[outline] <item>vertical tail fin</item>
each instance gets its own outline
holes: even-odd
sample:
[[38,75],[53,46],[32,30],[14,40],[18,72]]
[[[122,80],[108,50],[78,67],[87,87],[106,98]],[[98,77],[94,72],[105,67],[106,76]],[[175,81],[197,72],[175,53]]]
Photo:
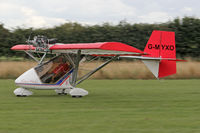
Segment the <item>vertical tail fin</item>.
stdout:
[[145,64],[157,78],[159,78],[171,75],[176,73],[176,61],[172,61],[171,59],[176,59],[176,55],[175,40],[175,34],[174,32],[164,31],[153,31],[144,50],[148,55],[143,55],[146,57],[160,58],[160,62],[159,60],[147,60],[143,61]]

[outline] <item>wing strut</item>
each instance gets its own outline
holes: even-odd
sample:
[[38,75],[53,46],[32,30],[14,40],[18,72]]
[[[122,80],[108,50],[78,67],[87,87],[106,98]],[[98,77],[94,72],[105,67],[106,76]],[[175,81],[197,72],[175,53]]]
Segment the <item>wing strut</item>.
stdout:
[[120,56],[115,56],[113,57],[109,60],[104,63],[92,71],[88,73],[81,77],[79,81],[77,81],[79,82],[74,85],[78,85],[79,84],[91,76],[96,72],[108,64],[115,59],[119,57]]
[[27,54],[33,59],[37,62],[39,62],[37,58],[36,58],[28,51],[23,51]]
[[39,62],[40,65],[43,61],[47,53],[48,52],[45,52]]
[[39,64],[41,64],[46,56],[47,52],[45,52],[40,60],[39,60],[35,57],[34,57],[32,53],[28,51],[23,51],[28,55]]
[[76,84],[77,78],[79,65],[81,57],[81,50],[78,50],[77,53],[75,64],[75,68],[73,73],[72,76],[72,86],[74,86],[75,88]]

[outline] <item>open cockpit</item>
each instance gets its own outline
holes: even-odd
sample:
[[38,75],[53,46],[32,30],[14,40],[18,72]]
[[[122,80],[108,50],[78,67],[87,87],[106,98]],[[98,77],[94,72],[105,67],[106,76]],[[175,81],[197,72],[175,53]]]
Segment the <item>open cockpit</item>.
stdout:
[[35,67],[35,70],[42,83],[48,83],[46,84],[51,83],[49,84],[55,83],[59,81],[61,79],[67,74],[69,73],[72,68],[73,70],[73,66],[65,55],[59,55],[48,61],[38,65],[39,66]]

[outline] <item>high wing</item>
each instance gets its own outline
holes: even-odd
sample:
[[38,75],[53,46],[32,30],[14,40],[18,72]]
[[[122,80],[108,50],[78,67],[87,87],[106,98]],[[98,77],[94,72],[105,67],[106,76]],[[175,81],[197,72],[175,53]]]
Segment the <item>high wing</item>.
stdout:
[[18,44],[20,45],[16,45],[11,48],[11,50],[20,51],[35,51],[36,49],[37,48],[32,45],[22,44]]
[[[138,49],[123,43],[117,42],[101,42],[97,43],[86,43],[68,44],[59,44],[49,45],[49,49],[51,53],[72,53],[77,54],[77,50],[81,50],[81,54],[86,55],[103,55],[107,56],[120,55],[136,55],[134,56],[140,55],[144,55],[144,52]],[[35,47],[31,45],[16,45],[11,48],[12,50],[23,51],[31,51],[36,52],[36,47]]]

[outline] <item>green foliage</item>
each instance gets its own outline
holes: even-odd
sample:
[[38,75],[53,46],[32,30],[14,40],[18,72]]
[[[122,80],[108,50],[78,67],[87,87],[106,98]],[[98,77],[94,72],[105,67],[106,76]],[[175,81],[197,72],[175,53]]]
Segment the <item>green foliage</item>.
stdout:
[[66,23],[59,26],[56,26],[52,28],[42,29],[37,29],[29,28],[27,29],[19,27],[12,31],[10,31],[1,24],[0,27],[0,45],[1,47],[0,52],[0,56],[19,56],[24,54],[17,52],[11,51],[9,48],[17,44],[25,43],[31,33],[31,37],[38,34],[47,36],[50,38],[57,38],[58,42],[67,43],[75,43],[98,42],[103,42],[110,41],[108,42],[115,41],[125,43],[140,49],[143,50],[152,31],[155,30],[160,30],[175,31],[176,35],[177,55],[179,57],[194,57],[198,58],[200,50],[200,19],[191,17],[185,17],[181,19],[177,18],[166,23],[158,24],[131,24],[124,21],[118,22],[120,23],[116,25],[112,25],[108,23],[104,23],[103,25],[82,25],[78,23]]

